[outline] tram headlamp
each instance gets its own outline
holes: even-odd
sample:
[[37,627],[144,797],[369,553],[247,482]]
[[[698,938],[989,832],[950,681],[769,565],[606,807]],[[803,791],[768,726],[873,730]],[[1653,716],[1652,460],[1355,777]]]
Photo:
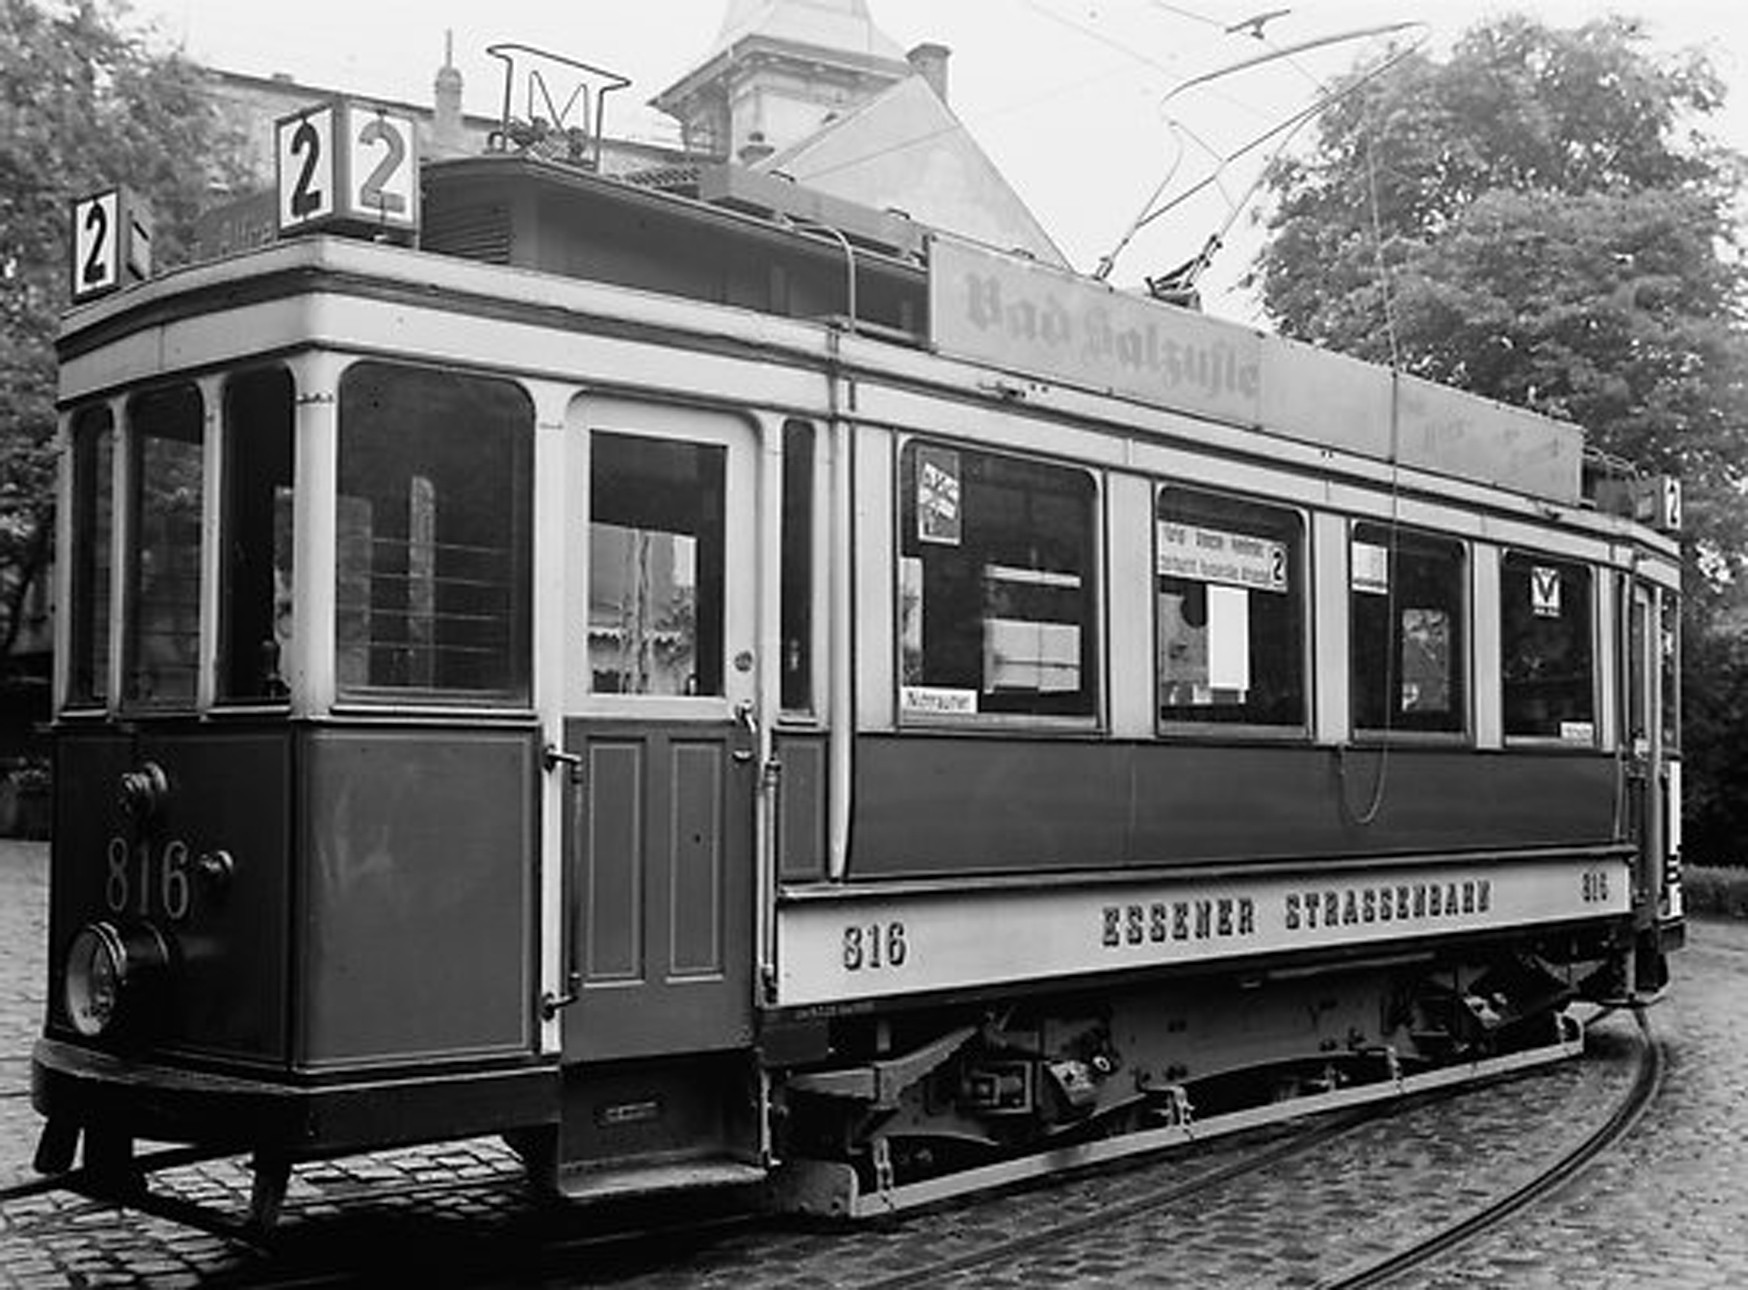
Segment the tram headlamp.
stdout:
[[111,1034],[137,1021],[145,1008],[155,982],[161,980],[169,962],[169,951],[161,935],[153,927],[143,924],[123,932],[107,921],[84,926],[75,936],[67,952],[64,983],[64,1005],[70,1024],[82,1037],[93,1038]]

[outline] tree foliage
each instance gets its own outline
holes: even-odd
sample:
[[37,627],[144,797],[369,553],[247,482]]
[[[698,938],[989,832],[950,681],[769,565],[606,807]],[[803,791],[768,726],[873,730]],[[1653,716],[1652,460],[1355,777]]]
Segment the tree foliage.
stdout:
[[1748,636],[1716,631],[1686,641],[1683,660],[1683,685],[1689,695],[1704,695],[1704,702],[1686,704],[1683,744],[1685,770],[1683,811],[1686,824],[1685,853],[1695,863],[1748,865],[1748,779],[1748,741],[1741,736],[1748,721]]
[[1669,470],[1685,478],[1696,530],[1716,548],[1707,574],[1727,574],[1748,544],[1738,492],[1748,475],[1748,347],[1743,332],[1744,276],[1736,217],[1745,159],[1710,143],[1693,127],[1722,103],[1722,85],[1702,55],[1654,58],[1631,21],[1610,18],[1561,32],[1519,16],[1471,30],[1442,63],[1420,53],[1333,107],[1323,120],[1313,154],[1279,162],[1269,177],[1271,240],[1256,265],[1265,308],[1283,332],[1484,395],[1583,424],[1595,446],[1650,471]]
[[1468,31],[1442,61],[1419,51],[1329,109],[1309,153],[1275,163],[1267,178],[1271,238],[1253,269],[1265,309],[1282,332],[1584,426],[1589,445],[1646,471],[1678,474],[1686,496],[1687,750],[1696,838],[1721,838],[1743,809],[1741,779],[1710,779],[1738,765],[1730,750],[1748,746],[1748,655],[1729,639],[1748,618],[1748,341],[1739,217],[1748,160],[1710,141],[1703,126],[1723,101],[1724,86],[1703,54],[1653,55],[1635,22],[1614,17],[1563,31],[1511,16]]
[[163,267],[184,260],[196,217],[210,187],[241,177],[239,141],[225,132],[196,66],[178,54],[155,52],[143,33],[129,29],[120,0],[84,0],[54,7],[31,0],[0,0],[0,658],[9,654],[19,629],[19,607],[48,559],[53,505],[55,356],[53,346],[59,315],[67,303],[69,204],[75,198],[119,182],[139,193],[155,213],[154,262]]

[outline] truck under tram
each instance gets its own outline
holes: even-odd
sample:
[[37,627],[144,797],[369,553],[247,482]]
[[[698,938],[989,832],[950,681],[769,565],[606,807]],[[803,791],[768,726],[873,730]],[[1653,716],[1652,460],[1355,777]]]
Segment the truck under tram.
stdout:
[[131,1183],[142,1139],[253,1153],[263,1222],[297,1161],[415,1141],[503,1134],[542,1184],[576,1196],[724,1185],[794,1208],[854,1215],[1244,1123],[1574,1053],[1582,1041],[1566,1005],[1654,996],[1681,932],[1675,491],[1594,463],[1577,429],[1084,280],[723,165],[663,186],[607,178],[561,159],[506,153],[424,164],[404,233],[315,218],[268,245],[95,294],[68,315],[60,339],[62,425],[49,1012],[33,1065],[42,1168]]

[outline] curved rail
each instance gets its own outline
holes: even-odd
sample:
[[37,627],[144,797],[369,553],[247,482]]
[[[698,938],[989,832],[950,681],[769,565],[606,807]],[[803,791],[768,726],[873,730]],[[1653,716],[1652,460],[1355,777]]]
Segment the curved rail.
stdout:
[[1525,1184],[1465,1218],[1367,1267],[1316,1282],[1315,1290],[1354,1290],[1381,1285],[1427,1264],[1490,1231],[1557,1190],[1630,1133],[1659,1094],[1664,1072],[1664,1049],[1652,1036],[1645,1007],[1636,1007],[1634,1013],[1642,1035],[1639,1064],[1634,1083],[1608,1120],[1578,1145]]
[[[1374,1104],[1341,1115],[1257,1154],[1142,1195],[1123,1205],[1105,1208],[1088,1217],[1042,1227],[1014,1238],[866,1284],[863,1290],[889,1290],[932,1283],[941,1277],[1006,1264],[1018,1255],[1050,1247],[1096,1229],[1143,1216],[1229,1182],[1258,1173],[1314,1149],[1377,1116],[1391,1113],[1389,1107]],[[1634,1010],[1644,1035],[1640,1068],[1632,1089],[1604,1126],[1534,1180],[1486,1210],[1372,1266],[1318,1283],[1319,1290],[1343,1290],[1380,1284],[1464,1243],[1548,1194],[1628,1133],[1657,1094],[1662,1078],[1662,1050],[1652,1041],[1643,1008]],[[1456,1096],[1470,1085],[1456,1084],[1430,1093],[1435,1098]]]
[[[467,1239],[435,1240],[451,1270],[480,1267],[550,1273],[573,1268],[577,1257],[587,1256],[593,1264],[639,1266],[650,1242],[696,1241],[705,1233],[758,1226],[756,1215],[726,1202],[721,1213],[694,1212],[679,1222],[659,1207],[617,1215],[603,1227],[592,1222],[580,1233],[560,1219],[568,1211],[531,1203],[498,1231],[472,1233]],[[1080,1238],[1100,1228],[1145,1217],[1205,1192],[1266,1171],[1332,1142],[1391,1111],[1391,1103],[1372,1103],[1326,1114],[1292,1135],[1239,1159],[1158,1186],[1084,1217],[1042,1225],[1022,1234],[863,1284],[869,1290],[896,1290],[1011,1262],[1016,1257]],[[1324,1290],[1380,1285],[1463,1245],[1549,1194],[1629,1133],[1655,1098],[1663,1077],[1663,1050],[1654,1042],[1642,1008],[1635,1015],[1644,1035],[1635,1085],[1603,1126],[1532,1181],[1470,1217],[1376,1263],[1317,1283]],[[165,1197],[169,1218],[230,1239],[268,1260],[246,1265],[251,1284],[314,1286],[355,1283],[360,1270],[351,1255],[340,1257],[308,1232],[279,1231],[269,1235],[248,1231],[247,1224],[195,1214],[194,1207]],[[82,1170],[0,1189],[0,1202],[61,1189],[143,1210],[139,1195],[106,1196]],[[135,1162],[145,1173],[208,1158],[214,1153],[182,1149],[141,1157]],[[481,1179],[416,1184],[416,1193],[478,1188]],[[1434,1099],[1458,1094],[1467,1084],[1432,1091]],[[377,1190],[366,1184],[355,1189],[354,1199],[363,1199]]]
[[942,1277],[1009,1262],[1014,1256],[1045,1248],[1098,1228],[1143,1216],[1179,1202],[1195,1194],[1258,1173],[1318,1147],[1387,1112],[1376,1104],[1336,1114],[1333,1118],[1255,1154],[1143,1194],[1120,1205],[1106,1207],[1084,1217],[1047,1226],[961,1255],[863,1284],[863,1290],[892,1290],[931,1283]]

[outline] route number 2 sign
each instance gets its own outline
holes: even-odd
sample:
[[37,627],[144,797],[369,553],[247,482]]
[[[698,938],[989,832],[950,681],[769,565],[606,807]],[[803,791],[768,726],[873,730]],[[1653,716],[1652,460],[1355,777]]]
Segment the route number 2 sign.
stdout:
[[151,276],[151,246],[152,222],[149,210],[132,191],[116,186],[72,202],[71,256],[71,298],[78,303],[109,293],[132,280],[143,280]]
[[279,235],[340,227],[351,231],[409,233],[418,228],[419,167],[416,128],[412,118],[380,107],[338,100],[307,108],[275,122]]

